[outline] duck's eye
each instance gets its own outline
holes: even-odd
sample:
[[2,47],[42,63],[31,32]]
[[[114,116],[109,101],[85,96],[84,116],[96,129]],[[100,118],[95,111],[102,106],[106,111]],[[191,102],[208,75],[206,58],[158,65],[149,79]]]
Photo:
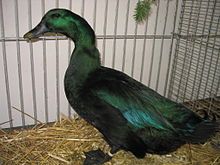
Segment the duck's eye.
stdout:
[[54,18],[59,18],[60,16],[60,14],[58,13],[54,13],[56,14],[52,14],[51,17]]

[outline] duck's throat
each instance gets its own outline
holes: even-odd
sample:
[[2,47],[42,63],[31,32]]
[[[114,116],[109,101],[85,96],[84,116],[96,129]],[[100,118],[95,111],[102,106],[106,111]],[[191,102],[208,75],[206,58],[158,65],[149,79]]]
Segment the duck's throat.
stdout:
[[88,47],[76,47],[73,53],[68,67],[65,76],[64,84],[65,86],[65,90],[68,94],[69,92],[73,95],[77,96],[79,92],[83,87],[83,85],[88,78],[90,74],[100,67],[100,64],[99,53],[96,47],[86,48]]
[[65,35],[72,39],[74,42],[76,47],[85,46],[83,47],[88,47],[88,48],[92,46],[93,47],[96,45],[96,41],[95,34],[93,30],[88,23],[84,20],[80,19],[81,20],[74,23],[72,23],[68,28],[70,29],[66,29],[64,33],[65,33]]

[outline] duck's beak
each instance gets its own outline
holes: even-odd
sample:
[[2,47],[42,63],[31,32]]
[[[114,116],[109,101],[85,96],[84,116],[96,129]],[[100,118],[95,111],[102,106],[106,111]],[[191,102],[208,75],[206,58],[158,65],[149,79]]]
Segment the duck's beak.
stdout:
[[28,32],[23,36],[25,40],[26,39],[32,39],[37,38],[45,33],[49,31],[49,30],[45,25],[44,23],[40,22],[35,28]]

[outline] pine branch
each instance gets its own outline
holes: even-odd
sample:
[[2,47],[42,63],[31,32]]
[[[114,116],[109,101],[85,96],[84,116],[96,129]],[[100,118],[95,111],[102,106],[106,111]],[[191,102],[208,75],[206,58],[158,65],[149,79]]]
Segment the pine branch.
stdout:
[[155,3],[156,0],[140,0],[139,2],[138,0],[135,10],[134,18],[137,23],[140,23],[147,19],[151,11],[151,6],[154,2]]

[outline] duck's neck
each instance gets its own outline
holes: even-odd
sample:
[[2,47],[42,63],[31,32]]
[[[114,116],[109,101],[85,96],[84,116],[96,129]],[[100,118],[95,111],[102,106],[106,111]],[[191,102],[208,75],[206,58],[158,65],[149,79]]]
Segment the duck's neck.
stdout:
[[68,37],[72,39],[75,44],[76,49],[77,48],[84,47],[94,47],[96,46],[95,35],[93,31],[90,31],[90,29],[81,29],[78,31],[74,33],[78,33],[77,34],[71,33],[67,35]]
[[74,41],[76,47],[83,47],[81,46],[88,47],[94,47],[96,45],[96,41],[95,34],[93,30],[89,24],[83,18],[76,14],[72,13],[72,17],[68,18],[70,19],[67,29],[65,29],[65,35],[66,35]]
[[67,29],[65,34],[73,40],[75,44],[75,48],[72,54],[69,65],[66,72],[65,79],[64,84],[65,82],[65,89],[68,96],[69,91],[72,95],[78,96],[77,95],[78,93],[91,72],[95,71],[96,69],[100,67],[100,55],[98,50],[96,47],[95,38],[95,34],[94,32],[88,23],[83,19],[77,15],[73,14],[73,15],[70,19],[74,18],[72,22],[72,23],[67,27],[72,29]]
[[76,45],[76,46],[72,54],[70,62],[66,72],[65,79],[64,84],[65,82],[65,87],[66,93],[70,92],[71,90],[71,94],[77,96],[87,78],[88,78],[89,74],[94,71],[100,67],[100,58],[99,52],[95,46],[86,47],[84,46]]

